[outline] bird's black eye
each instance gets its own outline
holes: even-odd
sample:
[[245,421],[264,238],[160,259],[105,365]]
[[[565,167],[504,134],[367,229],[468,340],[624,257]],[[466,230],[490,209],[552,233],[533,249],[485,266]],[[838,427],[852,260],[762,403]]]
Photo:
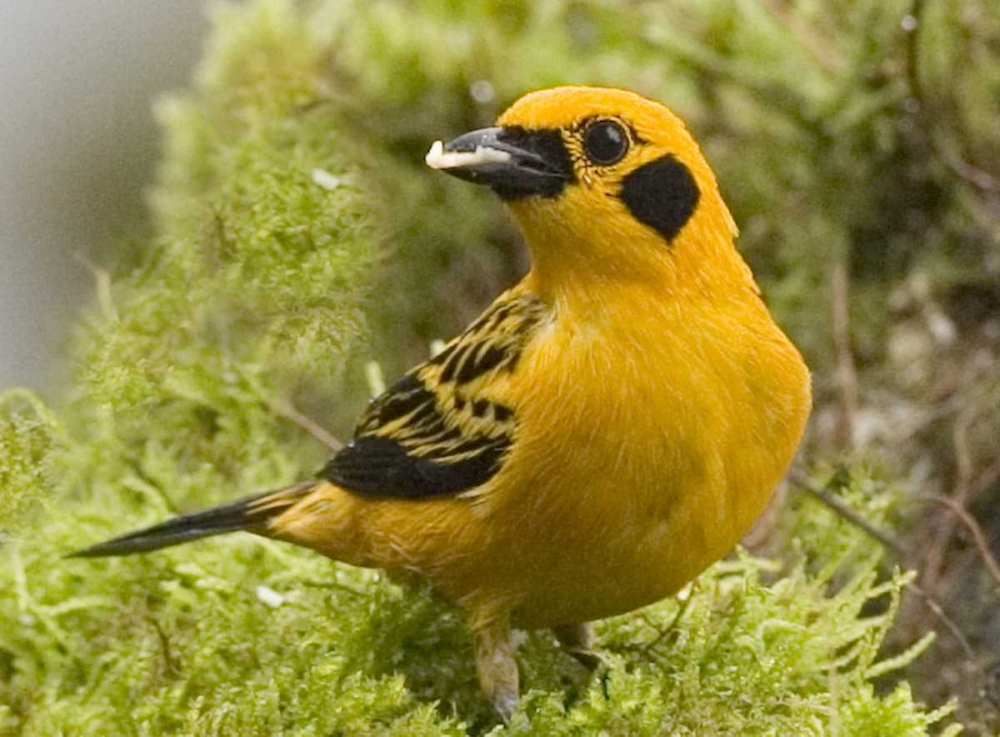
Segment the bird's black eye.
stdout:
[[589,125],[584,132],[583,141],[585,153],[592,162],[598,165],[611,165],[622,159],[629,148],[629,141],[627,133],[620,124],[612,120],[600,120]]

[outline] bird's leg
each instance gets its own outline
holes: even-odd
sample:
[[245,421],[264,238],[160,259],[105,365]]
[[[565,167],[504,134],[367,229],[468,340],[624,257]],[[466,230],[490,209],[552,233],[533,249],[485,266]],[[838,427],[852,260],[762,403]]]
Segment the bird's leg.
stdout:
[[609,664],[604,657],[592,649],[593,643],[593,633],[591,624],[585,622],[555,627],[553,631],[564,651],[572,657],[592,674],[600,670],[600,677],[602,690],[606,699],[609,698],[608,686]]
[[588,670],[593,671],[606,664],[603,658],[592,649],[593,641],[593,632],[589,623],[584,622],[568,625],[564,625],[553,628],[554,634],[566,653],[570,655]]
[[509,720],[519,701],[519,675],[513,647],[508,619],[505,617],[498,620],[492,620],[474,627],[474,642],[477,670],[481,690],[501,716],[505,722]]

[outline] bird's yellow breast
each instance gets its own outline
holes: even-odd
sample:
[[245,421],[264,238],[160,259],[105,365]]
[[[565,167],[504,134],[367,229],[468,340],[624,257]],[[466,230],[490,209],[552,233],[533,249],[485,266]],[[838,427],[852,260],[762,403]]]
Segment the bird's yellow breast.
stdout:
[[477,503],[482,524],[489,529],[488,544],[474,543],[479,584],[518,598],[514,613],[527,625],[548,625],[593,619],[627,611],[673,593],[736,543],[761,511],[791,459],[802,433],[810,402],[808,372],[794,347],[774,324],[756,295],[749,291],[732,299],[677,303],[632,291],[627,302],[606,295],[553,305],[553,318],[532,341],[506,393],[517,398],[518,434],[504,468],[482,492]]

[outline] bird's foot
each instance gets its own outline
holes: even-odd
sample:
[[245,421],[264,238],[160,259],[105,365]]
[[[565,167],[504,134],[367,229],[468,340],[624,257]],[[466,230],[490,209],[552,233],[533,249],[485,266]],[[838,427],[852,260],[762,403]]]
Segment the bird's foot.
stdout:
[[565,653],[572,657],[592,675],[598,675],[605,698],[608,698],[608,681],[610,670],[610,662],[602,655],[592,648],[593,640],[592,627],[587,623],[576,624],[557,627],[553,630]]
[[591,649],[581,648],[564,648],[564,652],[574,658],[578,663],[591,672],[595,672],[599,670],[607,671],[610,667],[610,662],[600,653]]

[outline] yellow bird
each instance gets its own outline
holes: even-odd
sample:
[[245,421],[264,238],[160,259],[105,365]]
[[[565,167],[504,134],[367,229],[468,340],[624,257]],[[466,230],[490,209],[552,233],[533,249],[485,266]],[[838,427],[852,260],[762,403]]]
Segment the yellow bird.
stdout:
[[352,565],[381,568],[397,577],[425,581],[468,614],[481,689],[505,718],[516,708],[520,689],[510,627],[549,628],[580,662],[593,664],[588,622],[632,610],[671,595],[732,548],[762,511],[800,442],[811,404],[810,375],[798,351],[773,320],[734,242],[736,228],[709,166],[681,120],[660,104],[628,91],[588,87],[558,87],[522,96],[493,126],[432,147],[427,164],[460,178],[489,186],[499,195],[524,233],[534,264],[525,278],[497,299],[467,330],[373,401],[360,420],[353,441],[332,457],[316,479],[176,519],[78,552],[85,557],[143,552],[238,529],[300,545]]

